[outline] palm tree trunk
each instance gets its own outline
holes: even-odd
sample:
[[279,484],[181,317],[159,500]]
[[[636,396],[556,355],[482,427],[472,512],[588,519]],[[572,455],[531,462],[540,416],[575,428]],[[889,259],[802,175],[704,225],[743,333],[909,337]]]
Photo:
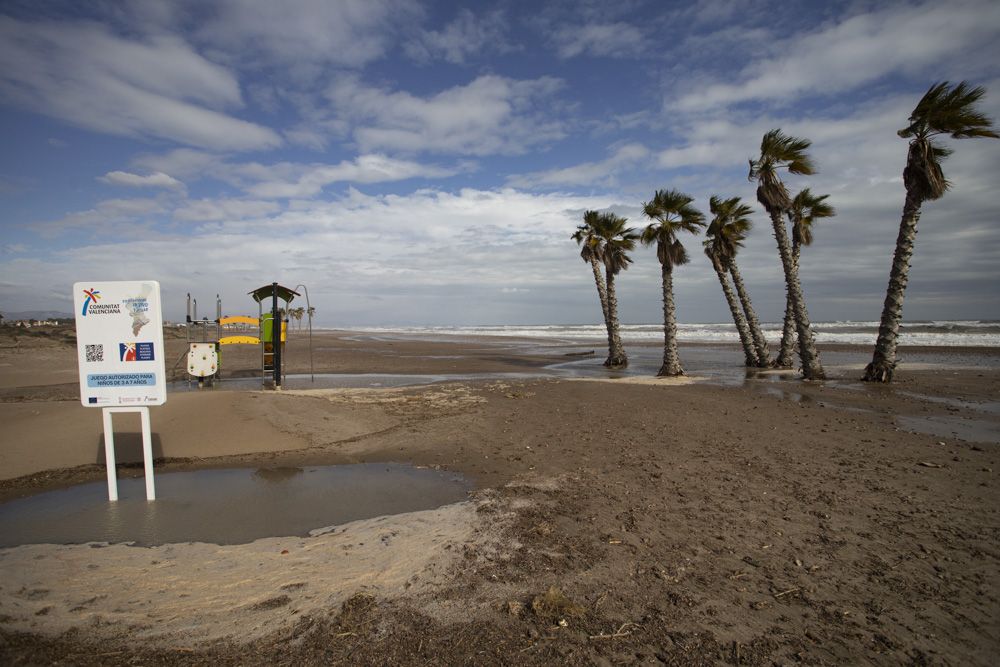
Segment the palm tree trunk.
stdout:
[[613,335],[609,317],[608,296],[604,278],[600,270],[598,260],[592,257],[590,261],[602,309],[603,317],[607,332],[609,351],[609,357],[613,342]]
[[786,280],[787,295],[792,304],[798,338],[803,375],[805,379],[825,379],[825,374],[820,362],[802,292],[797,267],[794,262],[787,231],[783,222],[780,210],[774,210],[770,215]]
[[683,375],[683,370],[680,363],[676,340],[677,330],[675,318],[675,308],[672,285],[672,266],[668,263],[662,263],[662,280],[664,327],[664,354],[663,363],[657,376],[676,376]]
[[758,319],[754,310],[748,293],[745,287],[735,261],[731,261],[729,267],[737,293],[745,313],[748,326],[756,352],[757,366],[766,368],[769,364],[769,351],[767,342],[760,327]]
[[593,257],[590,261],[600,301],[605,322],[607,323],[608,319],[608,296],[604,278],[600,270],[599,261]]
[[786,297],[786,307],[784,316],[782,337],[778,355],[773,364],[777,368],[791,368],[794,363],[793,349],[796,343],[794,310],[790,298]]
[[713,259],[712,263],[717,275],[736,327],[745,355],[745,365],[749,367],[757,366],[759,361],[745,317],[741,311],[723,268],[718,260]]
[[[792,305],[791,299],[786,296],[786,307],[784,316],[782,337],[778,356],[773,365],[778,368],[789,368],[793,366],[793,350],[795,343],[795,326],[794,309]],[[794,237],[792,240],[792,259],[797,271],[799,266],[800,250],[800,244]]]
[[921,201],[914,193],[907,191],[885,300],[872,362],[866,368],[863,380],[869,382],[891,382],[897,361],[896,355],[897,339],[902,317],[902,309],[909,268],[919,221]]
[[606,280],[608,307],[609,349],[609,355],[603,366],[611,368],[623,368],[628,366],[628,360],[620,339],[620,327],[617,312],[617,301],[615,289],[615,277],[613,272],[606,271]]

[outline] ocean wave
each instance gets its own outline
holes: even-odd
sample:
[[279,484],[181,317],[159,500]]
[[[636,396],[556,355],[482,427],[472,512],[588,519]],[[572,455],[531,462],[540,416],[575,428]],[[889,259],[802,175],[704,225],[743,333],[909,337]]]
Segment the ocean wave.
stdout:
[[[563,340],[567,342],[603,340],[607,337],[605,326],[598,324],[558,325],[553,324],[536,325],[434,326],[352,327],[348,330],[377,334],[456,337],[454,336],[485,336]],[[961,321],[931,321],[906,323],[900,330],[899,345],[965,347],[1000,347],[1000,322],[985,320],[965,320]],[[838,321],[834,322],[813,322],[813,329],[818,342],[823,343],[871,346],[876,342],[878,322]],[[738,342],[738,335],[733,323],[681,323],[677,326],[679,342]],[[662,324],[622,324],[621,333],[624,342],[650,342],[663,339]],[[765,322],[760,325],[769,343],[776,344],[781,340],[782,322]]]

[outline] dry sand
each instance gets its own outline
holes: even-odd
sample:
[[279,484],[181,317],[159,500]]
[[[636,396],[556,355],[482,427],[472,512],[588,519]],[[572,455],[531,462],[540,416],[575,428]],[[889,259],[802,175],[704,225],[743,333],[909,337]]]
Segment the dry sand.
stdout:
[[[144,664],[630,664],[992,664],[1000,648],[996,620],[1000,615],[1000,506],[995,473],[1000,465],[1000,373],[995,352],[980,351],[983,362],[963,370],[903,367],[895,386],[862,386],[846,374],[821,384],[768,378],[726,387],[700,381],[629,378],[596,382],[549,379],[464,381],[398,389],[175,393],[152,417],[160,469],[401,461],[461,472],[480,486],[469,502],[436,510],[354,522],[324,536],[266,539],[243,545],[176,544],[153,548],[33,545],[0,550],[0,655],[5,663]],[[0,412],[6,428],[0,456],[0,499],[103,477],[100,419],[79,404],[65,344],[53,339],[0,348]],[[320,337],[317,367],[330,372],[439,373],[524,372],[561,359],[501,341],[431,342],[330,334]],[[136,436],[115,436],[126,446],[137,447]]]

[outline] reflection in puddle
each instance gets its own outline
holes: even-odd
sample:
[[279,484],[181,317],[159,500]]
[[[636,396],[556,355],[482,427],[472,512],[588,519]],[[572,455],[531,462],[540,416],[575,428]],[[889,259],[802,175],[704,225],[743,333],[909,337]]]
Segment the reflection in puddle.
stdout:
[[1000,443],[1000,424],[983,420],[970,419],[942,416],[915,417],[910,416],[896,416],[896,421],[899,427],[908,431],[975,442],[985,442]]
[[303,474],[304,469],[296,467],[277,467],[273,468],[261,468],[254,470],[253,476],[265,481],[278,483],[286,481],[298,475]]
[[759,391],[764,394],[777,397],[784,400],[787,400],[802,404],[810,404],[816,401],[813,397],[806,394],[784,390],[780,388],[772,386],[759,387]]
[[[487,373],[465,374],[390,374],[376,373],[354,374],[315,374],[314,378],[307,374],[284,375],[282,389],[352,389],[375,388],[397,388],[426,385],[451,381],[496,380],[523,380],[544,377],[551,374],[542,373]],[[169,392],[200,391],[210,391],[214,389],[252,391],[261,389],[262,384],[260,376],[240,378],[226,378],[216,382],[215,387],[199,389],[197,384],[184,381],[171,382]]]
[[215,469],[157,474],[157,501],[145,501],[144,479],[119,479],[120,501],[108,502],[106,482],[97,482],[44,493],[0,504],[0,547],[39,543],[131,542],[143,547],[179,542],[205,542],[219,544],[238,544],[273,536],[303,536],[323,528],[378,516],[431,509],[466,499],[471,484],[456,474],[391,463],[309,467]]
[[977,402],[946,397],[925,395],[912,392],[902,391],[897,391],[898,395],[911,397],[923,401],[947,405],[955,408],[972,410],[978,412],[1000,415],[1000,402],[993,402],[989,401]]

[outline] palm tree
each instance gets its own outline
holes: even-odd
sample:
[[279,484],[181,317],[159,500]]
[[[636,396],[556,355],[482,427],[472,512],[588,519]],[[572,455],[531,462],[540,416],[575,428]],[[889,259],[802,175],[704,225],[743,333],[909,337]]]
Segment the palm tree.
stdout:
[[298,307],[290,309],[289,314],[293,318],[297,321],[299,330],[301,330],[301,323],[302,319],[305,314],[305,307]]
[[581,246],[580,257],[591,265],[592,270],[601,305],[605,325],[608,337],[609,352],[612,346],[612,330],[608,314],[608,300],[606,284],[599,265],[603,263],[604,247],[603,239],[597,234],[595,225],[600,214],[596,211],[586,211],[583,216],[583,224],[579,225],[575,233],[570,237]]
[[1000,138],[992,129],[992,120],[974,107],[986,92],[983,87],[970,88],[964,81],[952,86],[946,81],[931,86],[911,113],[908,126],[898,132],[900,137],[910,139],[907,161],[903,174],[906,195],[877,339],[872,362],[866,367],[863,380],[871,382],[891,382],[896,364],[896,348],[904,295],[922,203],[941,198],[951,185],[944,176],[941,164],[952,151],[936,142],[936,136],[946,134],[956,139],[981,137]]
[[628,268],[632,261],[627,252],[633,250],[639,236],[633,228],[626,227],[627,219],[610,212],[604,212],[593,217],[592,222],[595,233],[601,240],[603,244],[602,260],[605,266],[605,274],[607,297],[607,319],[609,331],[609,356],[603,364],[610,368],[625,368],[629,363],[621,341],[620,328],[617,312],[617,302],[615,286],[615,278],[619,272]]
[[811,159],[806,152],[811,144],[809,140],[786,136],[778,128],[764,134],[761,142],[760,155],[757,160],[751,159],[748,179],[758,181],[757,198],[770,216],[785,276],[787,297],[792,303],[799,343],[803,374],[806,379],[823,379],[825,375],[816,349],[797,269],[793,261],[787,230],[782,217],[791,209],[791,198],[778,174],[778,170],[784,168],[793,174],[809,175],[815,173]]
[[[794,196],[788,216],[792,226],[792,260],[798,270],[800,263],[801,247],[811,245],[813,239],[812,226],[814,220],[836,216],[835,208],[825,201],[830,195],[813,195],[807,187]],[[786,299],[786,307],[782,338],[778,356],[774,363],[775,367],[792,367],[792,351],[795,339],[795,325],[793,309],[790,300]]]
[[664,358],[658,376],[676,376],[684,374],[677,351],[675,310],[673,291],[673,267],[690,261],[687,253],[677,236],[678,232],[697,233],[704,224],[704,215],[690,204],[694,198],[675,190],[657,190],[652,200],[644,203],[644,214],[653,221],[642,231],[641,242],[647,246],[656,244],[657,257],[661,265],[664,324]]
[[[735,260],[736,255],[744,240],[752,227],[750,216],[752,209],[737,197],[723,200],[713,195],[710,199],[710,210],[714,217],[708,228],[708,236],[717,251],[723,270],[730,273],[745,315],[739,317],[746,323],[747,337],[743,348],[751,347],[753,354],[745,354],[748,366],[767,367],[769,359],[768,346]],[[727,280],[723,287],[724,293],[728,285]],[[739,332],[740,325],[737,320],[737,328]]]
[[[707,231],[707,238],[703,243],[705,254],[709,259],[717,275],[736,327],[745,356],[745,366],[757,366],[759,362],[746,321],[730,285],[727,272],[727,258],[726,237],[720,233],[720,226],[718,216],[709,225]],[[710,201],[714,205],[717,199],[714,195]]]

